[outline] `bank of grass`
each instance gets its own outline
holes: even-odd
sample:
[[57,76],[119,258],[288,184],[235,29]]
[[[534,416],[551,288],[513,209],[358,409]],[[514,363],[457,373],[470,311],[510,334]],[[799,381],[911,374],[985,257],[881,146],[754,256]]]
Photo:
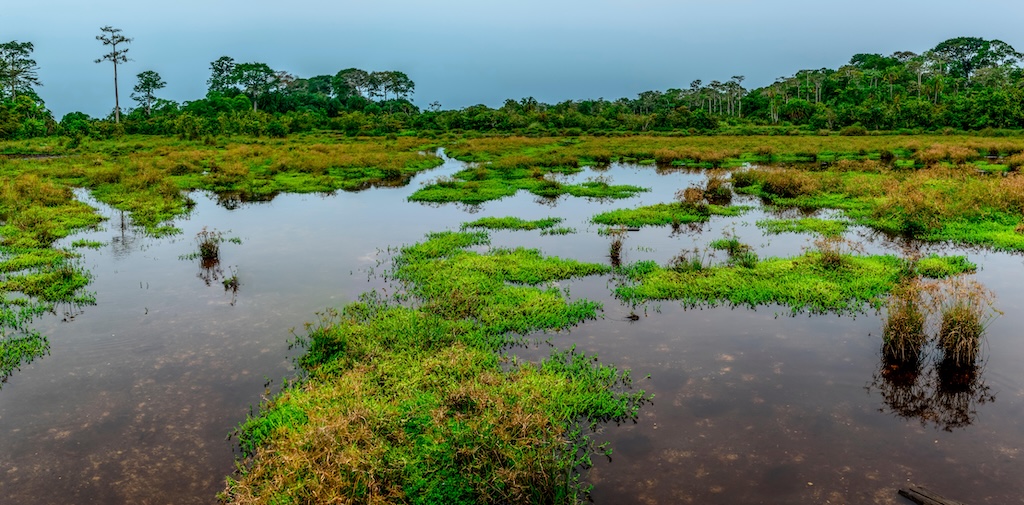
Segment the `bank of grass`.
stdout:
[[483,232],[445,232],[430,235],[424,242],[403,248],[395,263],[394,275],[405,283],[417,307],[401,306],[369,295],[339,311],[327,311],[297,340],[307,351],[299,362],[309,375],[305,381],[283,391],[240,428],[240,442],[248,460],[220,498],[229,503],[579,503],[586,490],[579,478],[595,447],[586,434],[596,422],[635,416],[644,394],[628,391],[629,376],[572,350],[556,352],[537,365],[505,359],[498,351],[529,332],[563,329],[597,315],[598,305],[587,301],[567,302],[557,288],[544,287],[555,280],[607,272],[607,267],[541,256],[536,250],[500,249],[481,254],[467,249],[489,242]]
[[[624,136],[582,136],[573,138],[500,136],[461,139],[447,145],[448,153],[462,160],[496,163],[507,157],[516,157],[523,163],[532,163],[539,166],[568,165],[601,165],[613,162],[630,162],[651,161],[666,167],[720,168],[738,168],[745,164],[794,163],[821,163],[832,164],[845,161],[875,161],[905,167],[918,167],[941,163],[976,163],[1013,166],[1009,161],[1024,150],[1024,142],[1021,138],[940,135],[828,136],[731,136],[628,135]],[[997,156],[1006,159],[997,161],[985,160],[984,156]]]
[[[79,187],[88,189],[97,200],[129,213],[134,224],[156,234],[173,232],[166,222],[187,213],[191,205],[184,191],[205,190],[228,196],[225,201],[265,201],[282,192],[304,193],[360,190],[375,186],[405,185],[414,174],[442,164],[442,159],[424,150],[431,147],[427,141],[406,137],[393,140],[348,138],[326,134],[310,134],[281,139],[219,138],[202,141],[186,141],[170,137],[130,136],[114,140],[90,140],[74,148],[51,143],[45,146],[25,143],[20,149],[28,152],[41,151],[49,157],[0,158],[0,178],[7,180],[27,173],[62,188]],[[19,143],[10,143],[7,147],[18,148]]]
[[711,215],[724,216],[738,216],[749,210],[747,206],[694,205],[683,203],[663,203],[631,209],[618,209],[601,213],[592,218],[592,222],[604,225],[633,227],[675,225],[709,221]]
[[[359,189],[376,185],[405,184],[414,173],[439,165],[442,160],[422,150],[426,145],[414,139],[383,140],[345,139],[323,135],[307,135],[284,140],[248,139],[212,139],[206,142],[188,142],[172,138],[140,136],[108,140],[91,140],[74,147],[52,138],[0,143],[0,151],[14,154],[0,157],[0,317],[0,375],[4,380],[20,366],[44,354],[48,348],[46,337],[32,330],[30,321],[61,303],[94,304],[94,298],[85,291],[90,277],[74,260],[75,253],[53,247],[57,241],[83,229],[95,227],[104,219],[96,210],[77,199],[72,188],[85,188],[98,200],[126,213],[130,222],[155,236],[178,232],[170,221],[187,213],[193,204],[186,194],[188,190],[209,190],[228,196],[226,201],[266,200],[279,192],[318,192]],[[71,247],[98,247],[95,242],[77,241]]]
[[905,260],[891,255],[860,256],[839,251],[833,248],[822,248],[791,258],[767,258],[741,265],[730,264],[719,266],[679,267],[689,262],[663,267],[651,261],[635,263],[619,269],[626,282],[614,289],[617,297],[631,303],[641,303],[656,300],[677,300],[688,306],[712,306],[724,304],[754,307],[770,304],[786,305],[795,313],[859,313],[867,307],[879,310],[884,304],[886,295],[904,279],[917,275],[944,277],[971,271],[976,267],[961,256],[947,257],[932,256],[916,268]]
[[1013,251],[1024,250],[1024,228],[1021,217],[1024,213],[1024,177],[1014,172],[1003,177],[980,174],[969,166],[936,166],[907,172],[869,164],[825,171],[810,171],[793,168],[777,168],[765,170],[744,170],[733,174],[732,182],[737,191],[759,196],[776,206],[812,209],[830,208],[842,210],[851,221],[886,233],[930,241],[947,241]]

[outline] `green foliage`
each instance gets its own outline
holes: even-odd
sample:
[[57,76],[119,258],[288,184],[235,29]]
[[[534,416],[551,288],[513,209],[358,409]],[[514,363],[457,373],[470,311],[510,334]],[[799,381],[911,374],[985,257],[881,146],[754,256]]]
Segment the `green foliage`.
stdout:
[[592,222],[603,225],[636,227],[669,225],[683,223],[706,222],[712,215],[729,216],[738,216],[750,209],[742,206],[728,206],[724,207],[715,205],[699,206],[680,204],[656,204],[651,206],[640,207],[635,209],[620,209],[601,213],[593,217]]
[[807,233],[816,234],[822,236],[840,236],[845,233],[849,225],[846,221],[815,218],[802,218],[800,219],[776,219],[757,221],[756,226],[762,229],[769,234],[796,233]]
[[472,228],[495,229],[518,230],[532,230],[537,229],[546,230],[550,230],[563,221],[563,218],[546,218],[533,221],[529,221],[514,217],[506,217],[502,218],[490,217],[485,217],[462,225],[462,229]]
[[511,196],[523,189],[541,197],[556,198],[563,195],[599,199],[619,199],[631,197],[648,189],[629,185],[613,185],[603,178],[598,177],[578,184],[564,184],[554,179],[552,174],[577,172],[578,158],[559,154],[557,150],[546,150],[531,155],[507,154],[487,165],[482,164],[455,174],[454,178],[441,178],[422,188],[408,198],[412,201],[441,203],[448,202],[459,202],[467,204],[476,204]]
[[307,350],[299,362],[310,375],[305,384],[285,389],[240,428],[240,439],[252,463],[243,467],[238,480],[231,479],[221,500],[244,503],[400,501],[414,503],[578,503],[582,497],[578,468],[588,466],[593,445],[585,433],[600,421],[633,418],[645,398],[643,392],[628,392],[630,377],[574,350],[557,351],[538,365],[505,362],[497,353],[516,334],[565,328],[596,314],[597,305],[586,301],[566,303],[559,290],[542,287],[553,280],[607,272],[607,267],[543,257],[536,251],[521,249],[474,253],[465,249],[488,242],[485,233],[442,232],[403,249],[395,261],[395,274],[421,303],[420,309],[394,305],[370,294],[340,311],[326,311],[296,341]]
[[845,256],[837,267],[824,267],[820,252],[809,252],[794,258],[766,258],[743,268],[724,266],[693,268],[661,268],[648,264],[632,266],[628,268],[630,282],[616,288],[616,295],[626,301],[634,303],[652,300],[678,300],[688,305],[713,305],[724,302],[736,305],[756,306],[774,303],[788,306],[794,311],[857,313],[867,304],[878,309],[884,301],[882,297],[907,275],[907,264],[894,256]]
[[966,256],[940,256],[934,253],[919,259],[915,263],[915,272],[922,277],[937,279],[951,277],[965,273],[972,273],[977,269],[977,265],[967,260]]

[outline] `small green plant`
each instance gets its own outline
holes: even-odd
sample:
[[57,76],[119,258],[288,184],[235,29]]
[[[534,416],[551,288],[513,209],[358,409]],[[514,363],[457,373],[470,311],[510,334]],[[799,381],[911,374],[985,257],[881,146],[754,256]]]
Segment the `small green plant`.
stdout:
[[731,232],[726,232],[723,238],[712,241],[709,246],[713,249],[726,251],[730,258],[735,256],[743,252],[749,251],[752,248],[748,245],[743,243]]
[[863,252],[859,243],[847,240],[839,236],[824,236],[814,240],[814,250],[818,255],[819,264],[828,269],[836,269],[843,266],[846,258],[854,254]]
[[747,250],[730,257],[730,262],[731,264],[745,268],[751,269],[756,267],[759,260],[758,255],[752,251]]
[[705,255],[698,249],[696,248],[692,250],[684,250],[678,255],[671,259],[667,268],[678,273],[698,272],[708,268],[708,266]]
[[214,263],[219,261],[220,244],[225,240],[222,232],[215,230],[208,230],[205,226],[197,234],[195,239],[198,245],[198,257],[205,263]]

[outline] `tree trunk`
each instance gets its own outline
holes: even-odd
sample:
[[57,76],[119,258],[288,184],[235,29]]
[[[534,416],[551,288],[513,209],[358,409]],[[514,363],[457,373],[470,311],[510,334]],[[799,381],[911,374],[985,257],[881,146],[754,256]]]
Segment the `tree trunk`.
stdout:
[[[114,72],[115,101],[115,123],[119,123],[120,116],[119,101],[118,85],[117,62],[116,55],[113,60]],[[116,45],[114,53],[116,54]]]

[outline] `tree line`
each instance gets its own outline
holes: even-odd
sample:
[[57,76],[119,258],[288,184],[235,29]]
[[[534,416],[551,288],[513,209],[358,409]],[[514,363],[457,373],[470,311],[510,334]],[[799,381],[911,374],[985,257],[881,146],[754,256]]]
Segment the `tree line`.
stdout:
[[531,134],[619,131],[774,131],[780,128],[829,131],[852,126],[866,130],[910,130],[1008,128],[1024,128],[1024,73],[1019,65],[1024,56],[1005,42],[974,37],[951,38],[920,54],[901,50],[890,55],[856,54],[840,68],[807,69],[779,78],[765,87],[746,89],[742,74],[723,81],[694,80],[686,87],[640,92],[636,98],[569,100],[554,104],[542,103],[531,97],[507,100],[498,108],[479,105],[445,111],[437,101],[422,109],[412,102],[416,84],[404,72],[346,68],[332,75],[300,77],[260,62],[237,62],[227,55],[211,62],[205,97],[180,103],[158,97],[167,82],[152,69],[136,74],[131,96],[137,106],[122,112],[118,87],[118,66],[129,61],[126,55],[132,39],[107,25],[96,38],[108,52],[95,61],[114,63],[114,106],[109,116],[96,119],[75,111],[56,121],[36,92],[39,82],[32,42],[11,41],[0,45],[0,138],[24,138],[49,134],[107,136],[123,133],[172,134],[188,138],[223,134],[280,135],[317,129],[337,130],[354,135],[392,134],[410,131],[489,131]]

